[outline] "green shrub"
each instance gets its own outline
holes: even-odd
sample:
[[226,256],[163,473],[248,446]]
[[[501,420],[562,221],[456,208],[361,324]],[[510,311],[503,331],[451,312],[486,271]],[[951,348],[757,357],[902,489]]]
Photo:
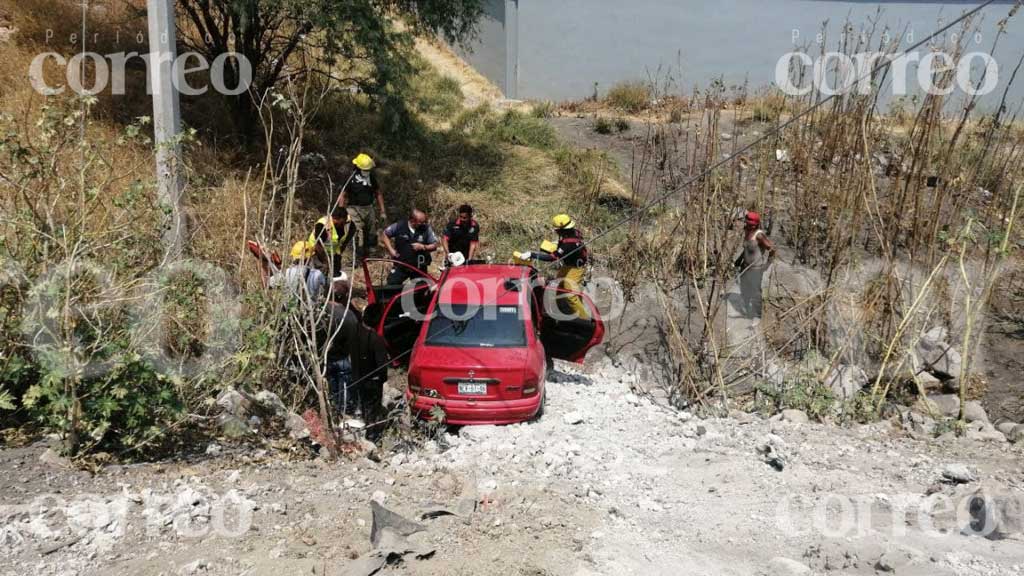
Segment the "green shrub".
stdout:
[[83,379],[76,386],[75,395],[70,395],[67,379],[74,377],[63,371],[60,362],[48,362],[40,382],[30,387],[22,399],[23,404],[40,424],[49,429],[61,431],[65,434],[83,434],[77,441],[76,452],[90,452],[95,449],[143,452],[160,446],[184,412],[174,384],[139,357],[132,355],[118,362],[107,372],[99,376]]
[[605,117],[599,117],[595,120],[594,127],[595,132],[606,135],[616,132],[621,133],[630,130],[630,124],[625,118],[617,117],[613,119]]
[[786,409],[803,410],[810,418],[819,420],[836,414],[837,402],[833,391],[818,380],[818,376],[827,366],[828,361],[818,354],[811,352],[805,356],[794,369],[786,373],[781,386],[765,381],[757,383],[755,387],[761,409],[773,413]]
[[606,101],[609,105],[620,109],[630,113],[636,113],[645,110],[650,106],[651,100],[651,89],[646,83],[640,82],[623,82],[617,84],[610,89],[606,97]]
[[556,106],[551,101],[541,101],[533,104],[530,113],[533,117],[540,119],[554,117]]
[[541,119],[527,115],[515,110],[510,110],[498,116],[485,105],[466,112],[453,122],[453,130],[457,130],[489,142],[512,144],[542,149],[552,149],[557,145],[558,139],[555,130]]
[[464,96],[458,80],[449,76],[443,76],[431,71],[422,71],[411,84],[407,97],[418,112],[442,119],[452,119],[462,108]]

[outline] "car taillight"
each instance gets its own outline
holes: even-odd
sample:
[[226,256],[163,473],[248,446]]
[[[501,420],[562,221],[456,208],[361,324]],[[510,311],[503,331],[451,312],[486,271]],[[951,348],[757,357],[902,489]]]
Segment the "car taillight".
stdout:
[[523,390],[523,396],[531,396],[537,393],[538,387],[538,380],[528,380],[524,383]]
[[408,375],[408,386],[410,391],[417,394],[421,392],[421,385],[419,376],[418,372],[410,372]]

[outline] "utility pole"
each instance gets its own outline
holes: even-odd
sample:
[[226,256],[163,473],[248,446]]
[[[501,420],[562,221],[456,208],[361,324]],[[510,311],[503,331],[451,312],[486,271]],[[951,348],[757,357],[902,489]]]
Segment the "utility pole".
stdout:
[[167,211],[168,216],[163,235],[165,253],[164,262],[170,262],[181,256],[187,232],[187,223],[182,206],[183,187],[180,178],[180,160],[181,150],[179,138],[181,129],[179,95],[173,78],[176,55],[176,37],[174,0],[147,0],[150,53],[148,68],[153,96],[153,120],[159,205]]

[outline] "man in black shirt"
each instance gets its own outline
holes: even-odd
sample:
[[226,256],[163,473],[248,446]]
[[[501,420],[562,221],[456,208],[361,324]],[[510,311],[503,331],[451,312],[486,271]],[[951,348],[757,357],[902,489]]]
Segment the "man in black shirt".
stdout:
[[479,225],[473,218],[473,210],[470,205],[464,204],[458,208],[458,218],[448,223],[444,233],[444,245],[446,253],[446,260],[452,253],[461,253],[466,262],[474,261],[479,241]]
[[370,249],[377,246],[379,222],[386,220],[386,208],[384,203],[382,189],[374,172],[375,164],[372,158],[366,154],[360,154],[352,160],[355,169],[346,182],[338,199],[338,206],[347,207],[359,233],[359,241],[357,245],[357,255],[361,258],[366,257]]
[[366,424],[370,426],[383,418],[382,409],[383,387],[388,377],[388,366],[390,362],[384,342],[374,329],[366,324],[362,315],[353,308],[345,306],[345,295],[339,296],[343,291],[337,290],[335,294],[335,301],[329,304],[330,310],[325,338],[329,338],[328,361],[328,377],[332,390],[332,397],[338,409],[345,411],[351,407],[358,407]]

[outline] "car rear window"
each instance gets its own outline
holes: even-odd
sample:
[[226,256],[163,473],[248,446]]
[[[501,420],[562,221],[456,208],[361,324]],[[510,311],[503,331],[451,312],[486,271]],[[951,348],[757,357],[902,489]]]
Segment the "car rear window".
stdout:
[[526,345],[525,325],[519,306],[485,306],[461,304],[437,306],[437,315],[430,322],[425,344],[429,346],[493,348],[522,347]]

